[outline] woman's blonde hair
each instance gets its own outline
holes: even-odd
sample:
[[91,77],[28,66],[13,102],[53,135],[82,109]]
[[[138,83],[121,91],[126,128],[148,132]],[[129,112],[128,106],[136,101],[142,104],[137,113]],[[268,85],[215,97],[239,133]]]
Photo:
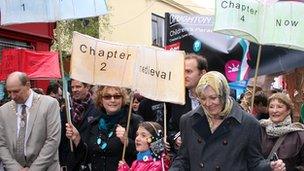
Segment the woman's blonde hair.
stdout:
[[[218,114],[221,116],[226,116],[229,114],[231,110],[233,105],[233,101],[230,96],[230,91],[228,83],[224,75],[219,72],[215,71],[212,71],[208,72],[202,76],[196,88],[196,92],[199,98],[201,98],[202,94],[203,91],[209,86],[214,90],[219,97],[221,102],[222,103],[224,108],[222,109],[221,113]],[[209,115],[209,114],[206,109],[202,106],[206,114]]]
[[283,93],[276,93],[272,95],[268,98],[268,108],[270,103],[270,102],[274,100],[277,100],[282,103],[286,105],[288,110],[289,108],[291,111],[290,115],[292,115],[294,111],[294,105],[292,101],[288,95],[289,94]]
[[113,89],[119,92],[120,95],[122,95],[122,106],[125,106],[129,100],[129,97],[127,93],[126,89],[120,87],[108,86],[102,86],[98,88],[95,93],[96,93],[96,96],[94,100],[95,106],[98,108],[104,108],[102,102],[103,99],[102,99],[105,94],[107,90],[112,89]]

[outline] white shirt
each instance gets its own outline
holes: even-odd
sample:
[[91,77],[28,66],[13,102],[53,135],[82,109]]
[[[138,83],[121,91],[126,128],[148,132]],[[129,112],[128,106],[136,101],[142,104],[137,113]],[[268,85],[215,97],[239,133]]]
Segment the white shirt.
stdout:
[[[28,109],[31,108],[33,100],[33,92],[30,88],[30,95],[24,104],[25,104],[26,105],[27,121],[26,125],[29,125],[28,124],[28,119],[30,114]],[[16,114],[17,116],[17,139],[19,135],[20,126],[21,118],[22,106],[23,104],[17,104],[17,110],[16,108],[17,112]],[[26,157],[26,141],[28,140],[25,140],[24,147],[24,153]],[[28,127],[26,126],[26,133]]]
[[198,98],[194,96],[190,90],[188,90],[190,99],[191,99],[191,104],[192,110],[196,109],[200,104],[200,102]]

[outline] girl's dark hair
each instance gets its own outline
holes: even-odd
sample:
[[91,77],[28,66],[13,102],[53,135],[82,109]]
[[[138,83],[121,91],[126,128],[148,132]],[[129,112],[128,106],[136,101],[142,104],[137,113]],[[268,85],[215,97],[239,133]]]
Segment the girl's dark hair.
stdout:
[[145,98],[142,96],[138,93],[134,93],[134,101],[136,98],[138,102],[140,102]]
[[158,135],[156,135],[160,132],[159,131],[163,132],[163,128],[159,123],[155,122],[150,122],[146,121],[141,123],[140,122],[139,127],[143,127],[145,129],[154,137],[158,137]]

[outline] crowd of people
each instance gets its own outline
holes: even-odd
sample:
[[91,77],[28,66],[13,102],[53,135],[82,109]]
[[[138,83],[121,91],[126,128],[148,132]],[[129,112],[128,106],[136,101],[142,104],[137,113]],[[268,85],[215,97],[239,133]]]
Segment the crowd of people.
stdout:
[[[253,96],[249,87],[242,100],[238,102],[231,95],[228,83],[224,75],[215,71],[208,71],[207,61],[204,57],[194,54],[188,54],[185,58],[185,95],[186,103],[182,105],[154,101],[120,87],[104,86],[93,86],[77,80],[71,80],[70,86],[71,92],[71,105],[68,111],[63,99],[61,86],[58,82],[51,83],[45,94],[39,89],[30,87],[30,81],[27,75],[21,72],[14,72],[7,77],[6,88],[11,100],[0,107],[0,158],[6,171],[17,171],[64,170],[105,171],[150,170],[155,171],[168,170],[172,171],[179,170],[273,170],[277,171],[286,170],[304,170],[304,127],[302,123],[292,121],[294,109],[293,104],[288,94],[280,92],[269,95],[260,90],[255,93],[253,109],[249,106],[249,99]],[[168,122],[167,130],[163,129],[164,119]],[[68,122],[67,111],[70,113],[71,122]],[[131,108],[130,121],[128,126],[128,115]],[[165,119],[164,108],[166,104],[167,116]],[[131,95],[135,98],[131,103],[130,99]]]

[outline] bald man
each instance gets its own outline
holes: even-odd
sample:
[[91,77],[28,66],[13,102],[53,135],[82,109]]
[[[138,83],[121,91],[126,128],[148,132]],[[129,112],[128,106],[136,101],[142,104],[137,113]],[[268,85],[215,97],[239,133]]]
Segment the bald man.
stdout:
[[58,148],[60,140],[61,130],[59,107],[57,100],[52,97],[38,94],[31,90],[30,85],[30,81],[27,75],[21,72],[13,72],[8,77],[6,81],[6,89],[12,100],[0,107],[0,157],[2,160],[4,167],[7,171],[24,171],[28,170],[35,171],[40,171],[44,170],[51,171],[59,171],[60,169],[58,158]]

